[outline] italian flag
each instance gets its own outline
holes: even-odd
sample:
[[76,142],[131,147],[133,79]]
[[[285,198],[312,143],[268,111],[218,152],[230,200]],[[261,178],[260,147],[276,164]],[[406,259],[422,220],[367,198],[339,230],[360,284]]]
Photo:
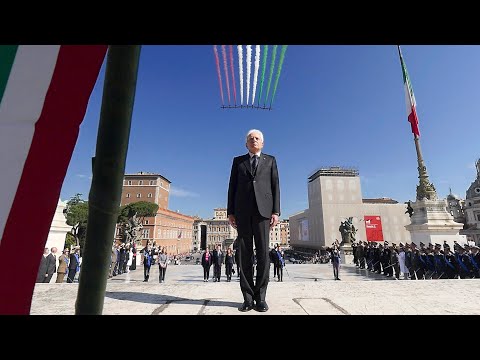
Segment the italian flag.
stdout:
[[2,171],[0,191],[0,314],[29,314],[32,297],[39,266],[64,179],[86,110],[89,98],[96,81],[107,50],[107,45],[50,45],[6,46],[0,47],[0,167]]
[[408,120],[410,122],[412,131],[416,138],[420,137],[418,125],[418,119],[416,111],[416,103],[414,95],[412,86],[410,81],[405,63],[399,45],[398,50],[400,58],[402,68],[404,84],[406,104]]

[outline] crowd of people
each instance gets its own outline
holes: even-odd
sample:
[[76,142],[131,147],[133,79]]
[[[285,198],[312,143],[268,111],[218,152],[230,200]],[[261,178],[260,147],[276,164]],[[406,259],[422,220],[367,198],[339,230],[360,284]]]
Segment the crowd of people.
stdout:
[[73,246],[70,252],[70,248],[65,248],[57,260],[57,254],[58,250],[56,247],[48,248],[44,248],[44,253],[41,259],[37,276],[36,283],[50,283],[54,274],[57,274],[55,281],[57,283],[63,283],[67,275],[67,283],[72,283],[79,278],[81,265],[80,246]]
[[480,277],[480,248],[474,244],[467,244],[461,245],[455,242],[452,251],[446,240],[443,245],[429,243],[427,247],[422,241],[419,247],[414,243],[399,243],[399,245],[385,241],[384,244],[373,242],[364,242],[352,243],[354,262],[357,267],[398,279],[424,280],[437,279],[467,279]]

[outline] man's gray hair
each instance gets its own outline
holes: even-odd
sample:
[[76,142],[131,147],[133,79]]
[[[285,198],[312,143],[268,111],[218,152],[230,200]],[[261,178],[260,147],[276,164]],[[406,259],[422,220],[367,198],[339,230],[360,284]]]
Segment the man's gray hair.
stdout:
[[259,134],[262,141],[262,142],[264,141],[264,137],[262,132],[260,130],[254,129],[250,129],[252,130],[249,130],[246,136],[246,140],[247,142],[250,135],[251,134],[255,132]]

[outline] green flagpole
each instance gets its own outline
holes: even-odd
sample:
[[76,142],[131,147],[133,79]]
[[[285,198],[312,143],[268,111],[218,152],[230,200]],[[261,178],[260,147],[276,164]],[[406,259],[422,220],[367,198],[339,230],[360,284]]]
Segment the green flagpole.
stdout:
[[136,85],[141,45],[111,45],[108,50],[105,78],[95,157],[93,159],[93,177],[89,197],[89,210],[87,231],[85,247],[83,253],[80,278],[75,310],[75,315],[102,315],[109,268],[111,261],[111,250],[115,234],[115,229],[121,197],[123,179],[131,125],[131,121]]

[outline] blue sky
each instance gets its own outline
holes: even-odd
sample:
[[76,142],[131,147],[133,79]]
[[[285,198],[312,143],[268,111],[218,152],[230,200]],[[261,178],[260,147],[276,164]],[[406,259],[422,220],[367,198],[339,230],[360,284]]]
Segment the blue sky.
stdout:
[[[169,208],[185,214],[211,218],[215,207],[226,207],[228,182],[233,157],[246,153],[245,136],[250,128],[261,129],[265,137],[264,152],[276,156],[279,169],[282,219],[308,207],[307,178],[318,167],[338,165],[357,168],[360,173],[363,198],[390,197],[400,202],[414,200],[418,176],[415,147],[406,112],[402,74],[396,45],[363,46],[359,45],[345,46],[290,45],[285,56],[272,111],[249,109],[222,109],[213,48],[206,45],[142,46],[126,169],[126,174],[141,171],[160,173],[172,182]],[[480,46],[444,46],[404,45],[402,49],[416,99],[422,151],[430,178],[441,198],[445,198],[450,188],[462,198],[476,175],[474,163],[480,156],[479,136],[480,100]],[[91,158],[95,152],[105,68],[105,62],[90,100],[61,193],[63,201],[80,192],[87,200],[91,182]],[[238,98],[238,64],[235,63]]]

